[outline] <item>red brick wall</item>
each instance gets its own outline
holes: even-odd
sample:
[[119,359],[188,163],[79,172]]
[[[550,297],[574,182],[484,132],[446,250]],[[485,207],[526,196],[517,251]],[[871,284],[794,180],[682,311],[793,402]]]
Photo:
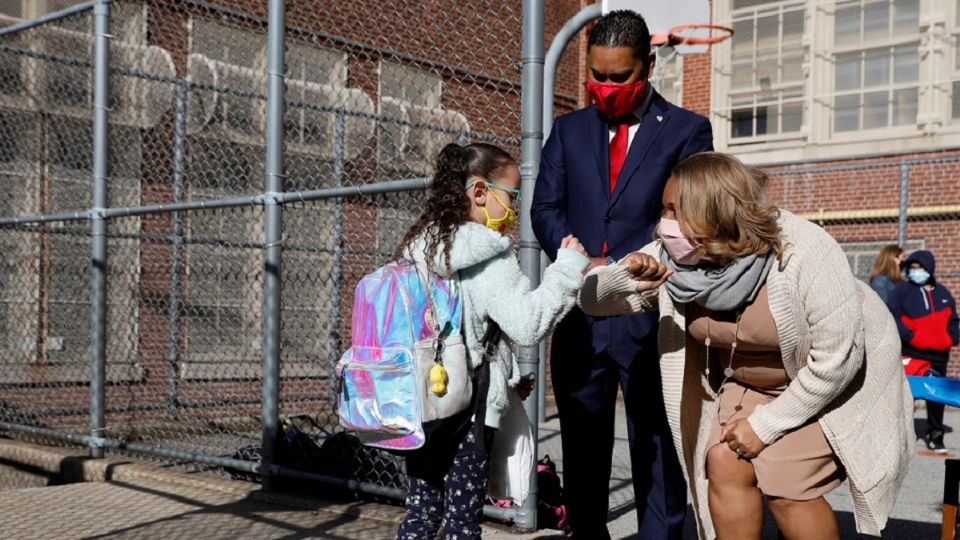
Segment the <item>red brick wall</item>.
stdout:
[[[567,44],[556,71],[554,110],[554,117],[576,110],[587,104],[587,97],[584,89],[586,58],[587,30],[582,30]],[[572,17],[581,9],[593,3],[586,0],[566,2],[563,6],[557,5],[546,14],[545,29],[545,51],[548,50],[557,31]]]
[[[688,55],[683,58],[683,76],[682,89],[683,107],[709,118],[711,107],[711,82],[710,77],[712,72],[711,67],[712,49],[708,48],[707,52],[702,54]],[[710,4],[712,13],[713,0]]]
[[710,113],[711,99],[710,100],[711,88],[710,76],[711,70],[711,52],[709,49],[706,53],[686,56],[683,59],[682,106],[687,109],[702,115],[709,117]]
[[[768,192],[772,199],[783,208],[799,213],[895,209],[899,207],[901,161],[929,160],[925,163],[909,164],[909,204],[911,208],[951,205],[960,205],[960,162],[944,162],[939,160],[960,158],[960,151],[912,154],[865,160],[852,160],[794,165],[769,169],[771,176]],[[960,295],[960,212],[948,216],[909,219],[907,229],[907,240],[922,241],[925,249],[931,250],[936,258],[938,280],[956,296]],[[827,231],[840,242],[879,242],[896,243],[898,231],[897,219],[876,219],[854,218],[841,223],[829,222],[824,224]],[[948,374],[960,377],[960,348],[953,348]],[[871,168],[848,170],[829,170],[839,167],[859,167],[865,165]],[[782,174],[785,170],[795,174]]]

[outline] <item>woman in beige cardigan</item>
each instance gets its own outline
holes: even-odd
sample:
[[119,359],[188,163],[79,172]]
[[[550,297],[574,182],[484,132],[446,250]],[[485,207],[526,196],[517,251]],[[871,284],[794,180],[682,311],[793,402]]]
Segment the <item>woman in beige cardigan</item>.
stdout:
[[859,532],[878,535],[886,522],[913,451],[912,400],[902,372],[896,326],[885,305],[869,287],[854,278],[840,246],[819,227],[771,205],[762,194],[767,176],[722,153],[692,155],[677,165],[662,197],[665,209],[658,230],[659,239],[615,265],[601,268],[588,276],[579,301],[586,312],[596,317],[660,309],[660,364],[668,419],[692,493],[701,538],[738,539],[761,538],[764,497],[785,538],[838,538],[835,516],[823,495],[848,479]]

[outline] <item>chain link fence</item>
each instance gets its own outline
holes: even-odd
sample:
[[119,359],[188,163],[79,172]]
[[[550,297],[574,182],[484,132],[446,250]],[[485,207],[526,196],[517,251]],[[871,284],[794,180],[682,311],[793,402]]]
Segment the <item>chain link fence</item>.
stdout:
[[[0,348],[0,426],[6,434],[49,443],[75,443],[256,479],[264,429],[266,320],[267,250],[281,247],[277,413],[328,449],[319,468],[305,465],[318,454],[286,455],[308,473],[347,476],[398,491],[404,474],[399,462],[367,453],[338,435],[331,369],[349,342],[353,290],[359,278],[390,259],[403,232],[420,213],[434,157],[447,142],[490,141],[519,158],[521,3],[382,2],[291,3],[286,13],[282,193],[267,193],[268,63],[266,3],[249,1],[117,0],[109,3],[108,171],[106,208],[95,204],[95,33],[91,8],[0,36],[0,251]],[[821,224],[842,243],[858,276],[865,277],[879,248],[891,242],[935,252],[938,278],[957,295],[960,284],[960,154],[947,152],[925,157],[771,167],[771,196],[783,207]],[[557,80],[556,113],[577,109],[582,96],[581,46],[564,55]],[[91,310],[99,297],[92,279],[102,271],[105,279],[103,406],[91,404],[98,346],[91,330]],[[81,3],[73,1],[0,0],[0,23],[9,26]],[[548,39],[581,5],[558,1],[547,6],[545,25]],[[106,266],[90,263],[95,243],[89,221],[106,218]],[[664,94],[681,96],[682,63],[678,58],[660,73]],[[274,203],[282,205],[281,236],[269,241],[268,216]],[[778,41],[795,30],[790,8],[777,13]],[[759,98],[751,95],[750,115],[737,124],[757,135]],[[789,96],[780,96],[776,115],[781,133],[788,125]],[[736,22],[741,37],[760,15],[744,12]],[[91,431],[91,417],[102,408],[103,424]]]
[[[0,20],[6,27],[33,19],[31,27],[0,35],[0,170],[7,188],[2,192],[0,340],[5,364],[0,371],[0,420],[11,435],[47,442],[75,442],[204,469],[234,466],[234,474],[254,477],[264,430],[266,250],[281,247],[277,412],[312,436],[316,446],[337,446],[326,457],[345,459],[308,472],[338,474],[393,488],[402,487],[403,468],[388,456],[371,468],[371,456],[343,440],[325,445],[338,431],[331,383],[333,366],[349,342],[353,290],[359,278],[390,259],[400,236],[420,213],[434,158],[447,142],[489,141],[519,158],[521,5],[510,1],[470,5],[436,1],[427,13],[419,2],[295,3],[286,10],[281,193],[266,193],[268,126],[268,17],[265,2],[109,1],[108,71],[107,206],[100,209],[94,198],[96,139],[96,3],[1,0]],[[98,355],[90,308],[99,299],[91,283],[100,269],[91,263],[91,219],[106,218],[103,426],[89,429],[100,405],[91,405],[92,356]],[[271,203],[283,204],[280,242],[268,242],[267,217]],[[49,12],[80,5],[76,13],[42,23]],[[303,464],[310,456],[287,456],[289,462]],[[388,181],[398,186],[364,190]]]
[[[906,159],[893,157],[838,163],[819,163],[770,168],[770,196],[780,206],[823,226],[843,247],[855,275],[867,283],[877,254],[885,245],[898,244],[908,253],[920,249],[930,250],[936,258],[936,279],[956,296],[960,295],[960,152],[944,152]],[[954,347],[947,375],[955,377],[960,376],[960,350]]]

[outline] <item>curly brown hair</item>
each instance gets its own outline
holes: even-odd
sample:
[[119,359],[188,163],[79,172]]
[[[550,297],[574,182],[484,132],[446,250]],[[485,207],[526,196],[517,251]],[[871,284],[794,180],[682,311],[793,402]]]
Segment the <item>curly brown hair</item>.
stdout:
[[446,269],[443,273],[448,275],[452,272],[450,254],[452,237],[461,225],[469,220],[470,202],[465,193],[467,180],[472,177],[479,177],[493,180],[502,176],[504,167],[517,164],[512,156],[497,146],[483,143],[475,143],[464,146],[452,143],[444,147],[438,156],[430,193],[424,212],[406,233],[396,249],[394,256],[398,259],[409,257],[407,251],[413,241],[422,236],[426,238],[425,259],[431,270],[440,273],[440,269],[433,267],[438,251],[442,245]]

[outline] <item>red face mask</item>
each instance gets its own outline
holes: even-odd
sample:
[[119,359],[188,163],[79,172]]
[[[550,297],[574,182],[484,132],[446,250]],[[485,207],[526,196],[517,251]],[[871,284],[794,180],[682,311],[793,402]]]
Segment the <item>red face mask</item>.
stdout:
[[586,88],[600,112],[608,118],[614,118],[628,114],[639,107],[646,95],[647,81],[642,80],[631,84],[619,84],[601,83],[590,81],[586,81]]

